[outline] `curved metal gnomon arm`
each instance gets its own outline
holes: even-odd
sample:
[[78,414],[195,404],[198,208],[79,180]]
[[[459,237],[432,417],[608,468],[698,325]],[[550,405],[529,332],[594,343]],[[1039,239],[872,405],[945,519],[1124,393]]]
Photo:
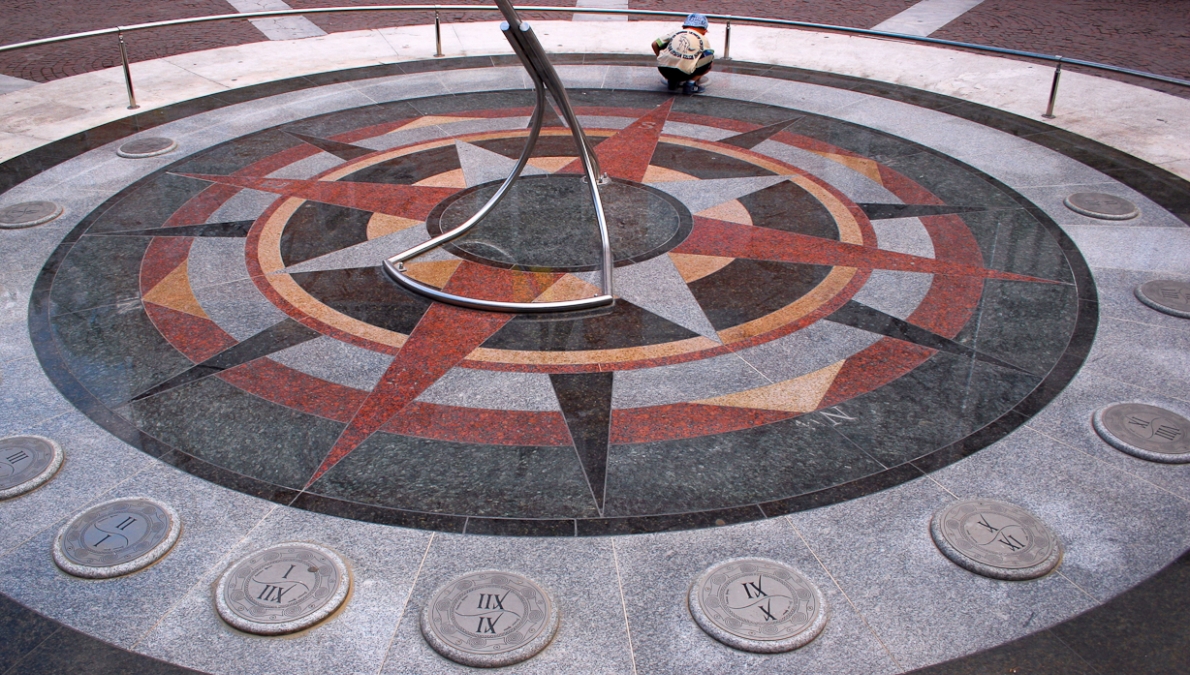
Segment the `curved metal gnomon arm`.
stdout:
[[[598,186],[608,180],[600,171],[598,161],[573,109],[561,81],[529,25],[521,21],[509,0],[495,0],[507,21],[500,27],[535,83],[536,103],[531,119],[529,135],[521,155],[512,171],[491,198],[473,215],[460,225],[425,242],[387,259],[382,266],[396,282],[409,289],[438,301],[475,309],[510,312],[553,312],[588,309],[613,304],[612,257],[609,232]],[[601,293],[595,297],[551,302],[509,302],[479,299],[453,294],[417,281],[407,275],[404,263],[464,235],[492,211],[508,193],[525,168],[538,140],[543,123],[547,91],[553,99],[574,136],[595,212],[601,239]]]

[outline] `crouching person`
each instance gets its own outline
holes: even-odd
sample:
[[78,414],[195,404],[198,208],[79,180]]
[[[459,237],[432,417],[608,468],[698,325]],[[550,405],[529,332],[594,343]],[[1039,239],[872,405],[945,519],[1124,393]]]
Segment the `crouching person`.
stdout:
[[658,70],[667,79],[669,91],[675,91],[681,87],[684,94],[697,94],[705,91],[706,75],[711,69],[714,56],[714,52],[705,36],[709,25],[706,15],[692,13],[685,19],[682,29],[658,39],[652,43],[652,49],[657,56]]

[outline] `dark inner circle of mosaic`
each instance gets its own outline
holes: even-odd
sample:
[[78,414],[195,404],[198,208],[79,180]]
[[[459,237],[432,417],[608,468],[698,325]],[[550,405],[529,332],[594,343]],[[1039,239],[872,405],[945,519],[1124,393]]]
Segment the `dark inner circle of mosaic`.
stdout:
[[[578,176],[526,176],[513,186],[507,196],[479,225],[448,246],[448,250],[465,259],[508,268],[563,272],[598,270],[602,256],[599,232],[586,180]],[[677,199],[644,185],[613,181],[600,187],[614,262],[621,266],[655,257],[673,248],[687,236],[693,225],[691,214]],[[433,237],[466,222],[495,193],[502,180],[463,191],[439,204],[427,219],[427,229]]]
[[[998,440],[1038,410],[1077,372],[1095,331],[1094,287],[1077,251],[1044,213],[996,180],[917,144],[849,123],[763,104],[638,92],[576,90],[572,96],[582,115],[644,122],[592,127],[601,161],[627,194],[628,214],[655,213],[658,225],[621,248],[614,308],[573,316],[497,316],[434,305],[388,281],[377,264],[443,225],[458,221],[520,152],[524,132],[505,122],[532,106],[527,92],[464,94],[386,104],[311,117],[212,147],[136,182],[82,220],[43,270],[30,307],[31,331],[45,370],[70,401],[122,439],[195,475],[268,499],[345,517],[447,531],[568,536],[702,527],[769,517],[869,493],[945,465]],[[465,243],[416,269],[429,282],[522,301],[585,289],[588,259],[509,262]],[[565,167],[575,148],[562,128],[545,135],[533,161],[549,177],[525,177],[525,196],[545,185],[574,187]],[[426,139],[417,123],[428,116],[495,121],[449,145],[400,153]],[[716,139],[647,135],[668,122],[704,127]],[[852,184],[833,185],[810,170],[820,160],[848,167]],[[493,242],[512,257],[531,255],[518,233]],[[278,178],[301,161],[318,165],[299,178]],[[484,237],[516,222],[501,215]]]

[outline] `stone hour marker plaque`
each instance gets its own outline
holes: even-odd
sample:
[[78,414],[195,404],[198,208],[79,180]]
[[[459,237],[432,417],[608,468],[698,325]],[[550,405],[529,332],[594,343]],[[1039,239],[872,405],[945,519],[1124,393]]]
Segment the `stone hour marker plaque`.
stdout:
[[1095,413],[1092,420],[1095,430],[1106,442],[1121,451],[1146,460],[1165,463],[1190,463],[1190,421],[1178,414],[1158,407],[1137,403],[1123,403],[1108,406]]
[[9,229],[17,229],[35,226],[51,221],[63,213],[63,208],[58,204],[48,201],[31,201],[16,204],[0,209],[0,228]]
[[443,656],[465,665],[481,667],[501,667],[529,659],[544,649],[554,637],[559,623],[559,614],[556,604],[544,588],[522,575],[500,571],[488,570],[470,573],[452,581],[438,590],[421,612],[421,630],[428,643]]
[[1072,210],[1083,215],[1099,219],[1114,220],[1127,220],[1139,216],[1139,211],[1135,205],[1129,201],[1111,194],[1099,193],[1075,193],[1067,197],[1064,201],[1065,205]]
[[959,501],[946,506],[935,514],[931,523],[931,533],[938,548],[954,563],[980,575],[1003,580],[1027,580],[1045,575],[1058,566],[1063,552],[1061,541],[1042,521],[1018,506],[993,500],[974,499]]
[[1156,310],[1175,316],[1183,318],[1190,318],[1190,283],[1173,280],[1154,280],[1138,286],[1135,292],[1137,298],[1143,303]]
[[116,153],[121,157],[128,158],[148,158],[168,153],[177,147],[177,142],[172,139],[161,137],[148,137],[127,142],[120,146]]
[[782,563],[765,559],[732,559],[709,568],[692,584],[688,599],[690,611],[699,626],[714,638],[734,648],[753,652],[770,653],[789,651],[806,645],[820,634],[827,622],[827,610],[822,593],[796,570]]
[[285,634],[308,628],[328,617],[344,603],[350,590],[351,580],[345,560],[335,552],[322,546],[301,542],[289,542],[257,551],[235,563],[223,574],[216,588],[216,606],[221,617],[229,624],[247,632],[266,635]]
[[53,553],[54,560],[61,569],[73,575],[88,578],[107,578],[128,574],[148,566],[165,556],[177,540],[181,531],[181,522],[175,511],[166,504],[145,498],[125,498],[102,503],[75,516],[62,529],[57,537]]
[[17,436],[0,439],[0,500],[14,497],[31,491],[49,481],[55,474],[63,462],[63,453],[59,445],[50,439],[38,436]]

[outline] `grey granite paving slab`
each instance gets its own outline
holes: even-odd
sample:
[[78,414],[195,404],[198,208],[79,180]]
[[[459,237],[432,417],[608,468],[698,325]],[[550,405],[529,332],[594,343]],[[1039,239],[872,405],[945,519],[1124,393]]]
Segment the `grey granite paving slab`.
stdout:
[[[285,268],[284,272],[291,274],[295,273],[379,266],[387,259],[431,238],[423,225],[417,225],[397,232],[356,244]],[[415,263],[430,261],[429,253],[410,261]]]
[[[1096,182],[1086,184],[1020,188],[1019,192],[1051,216],[1061,226],[1074,225],[1101,226],[1112,228],[1126,228],[1135,226],[1179,228],[1186,228],[1186,224],[1178,218],[1134,190],[1118,182]],[[1078,213],[1065,206],[1064,200],[1072,194],[1081,192],[1104,193],[1123,198],[1135,204],[1140,211],[1140,215],[1128,221],[1114,221],[1092,218]]]
[[783,182],[787,178],[780,176],[762,176],[757,177],[712,179],[702,180],[660,182],[650,183],[650,186],[673,196],[683,203],[693,214],[710,207],[745,196]]
[[201,237],[193,240],[187,262],[187,272],[191,288],[196,291],[234,281],[247,280],[249,276],[245,256],[245,238]]
[[862,99],[847,108],[835,111],[832,115],[839,119],[875,129],[912,141],[954,157],[976,157],[996,152],[1014,152],[1038,147],[1025,140],[983,125],[936,111],[880,97],[862,95]]
[[860,173],[851,168],[815,153],[769,139],[751,149],[804,170],[839,190],[851,200],[860,203],[892,203],[899,204],[904,202],[887,189],[867,176]]
[[393,361],[393,357],[356,346],[327,336],[323,336],[268,355],[270,359],[306,374],[331,382],[370,392]]
[[938,551],[929,534],[929,523],[933,513],[954,498],[929,479],[919,479],[872,495],[824,509],[802,512],[788,517],[902,667],[912,669],[978,651],[1038,630],[1091,607],[1094,602],[1063,577],[1054,574],[1026,583],[1000,581],[978,576],[953,564]]
[[238,341],[242,341],[286,319],[287,315],[279,309],[262,294],[251,279],[244,279],[216,286],[207,286],[193,290],[195,296],[211,320]]
[[[642,308],[703,336],[719,342],[718,334],[669,256],[662,255],[645,261],[616,269],[614,279],[616,295]],[[599,286],[598,272],[591,272],[577,275],[589,283]]]
[[205,220],[209,223],[231,222],[256,219],[271,205],[281,197],[277,194],[247,189],[242,189],[224,203]]
[[[607,76],[614,67],[602,65],[587,66],[581,65],[564,65],[554,67],[566,88],[571,89],[599,89],[604,88],[609,80]],[[585,125],[581,118],[580,123]]]
[[35,355],[0,363],[0,407],[4,412],[0,417],[0,437],[10,435],[50,418],[74,410],[73,406],[59,393],[43,372]]
[[508,538],[440,534],[435,537],[404,616],[395,635],[382,671],[383,675],[432,675],[442,673],[470,673],[476,671],[441,657],[427,645],[420,633],[418,616],[423,606],[439,587],[464,573],[485,569],[502,569],[528,576],[551,593],[561,612],[560,626],[553,642],[531,660],[501,669],[500,673],[623,675],[633,672],[629,641],[611,541],[604,538]]
[[[806,546],[783,518],[740,525],[676,533],[622,537],[615,540],[636,660],[636,672],[655,674],[720,673],[895,673],[901,671]],[[815,641],[793,652],[765,655],[734,650],[708,636],[692,619],[686,602],[689,586],[706,568],[730,558],[760,557],[778,560],[796,568],[825,594],[829,611],[827,627]]]
[[[523,77],[524,69],[518,66],[452,70],[448,72],[441,73],[441,79],[448,93],[454,94],[485,91],[502,91],[527,88]],[[425,96],[426,94],[419,93],[417,97]],[[414,75],[404,77],[418,77]]]
[[293,163],[269,174],[268,177],[294,179],[309,179],[323,172],[341,165],[344,160],[328,152],[321,151],[311,156]]
[[[85,504],[102,497],[116,485],[157,462],[148,455],[132,448],[102,430],[80,412],[72,410],[23,429],[3,434],[33,434],[53,439],[62,446],[65,459],[56,476],[38,489],[16,498],[0,501],[0,518],[6,525],[0,533],[0,551],[8,552],[45,529],[55,527],[61,521],[79,510]],[[49,548],[43,552],[48,556]]]
[[[136,651],[185,666],[222,675],[321,675],[327,673],[377,673],[432,535],[426,532],[383,527],[279,507],[233,546],[228,546],[172,609],[135,647]],[[319,625],[284,638],[266,638],[245,634],[227,625],[217,616],[211,595],[216,581],[226,567],[252,551],[286,541],[308,541],[333,549],[346,559],[353,578],[353,588],[342,609]]]
[[1190,228],[1147,227],[1136,225],[1101,226],[1067,225],[1062,227],[1072,238],[1087,262],[1093,268],[1109,268],[1166,272],[1184,275],[1190,274],[1190,256],[1183,253],[1190,250]]
[[1107,176],[1084,164],[1052,150],[1023,139],[996,132],[997,139],[990,141],[993,145],[982,152],[957,152],[953,154],[956,159],[988,174],[1014,188],[1041,186],[1070,186],[1109,181]]
[[492,371],[456,367],[449,371],[415,399],[420,402],[474,408],[538,411],[561,411],[560,405],[547,374]]
[[933,258],[935,253],[932,239],[919,218],[896,218],[872,221],[872,225],[877,237],[878,248],[921,257]]
[[[866,95],[846,90],[812,84],[782,80],[772,81],[759,77],[733,75],[732,78],[742,78],[741,87],[746,91],[751,87],[751,94],[740,97],[773,105],[820,114],[833,114],[872,98]],[[719,90],[715,89],[707,92],[718,96]]]
[[1190,331],[1101,317],[1097,336],[1084,368],[1167,396],[1190,400]]
[[1066,550],[1058,572],[1102,601],[1138,583],[1161,570],[1190,546],[1190,504],[1142,479],[1037,432],[1025,429],[957,464],[934,473],[933,477],[961,499],[987,498],[1005,500],[1022,507],[1044,521],[1061,539]]
[[0,268],[0,363],[12,360],[34,356],[33,348],[28,331],[28,305],[32,286],[40,271],[34,268],[18,269],[8,269]]
[[[467,186],[471,187],[492,181],[503,180],[510,174],[517,164],[516,160],[472,144],[456,140],[455,146]],[[527,166],[521,171],[523,176],[548,174],[545,170],[531,166]]]
[[732,353],[711,358],[648,369],[625,370],[616,372],[613,386],[612,409],[631,408],[685,402],[715,397],[768,385],[772,382],[746,361]]
[[405,75],[374,79],[353,83],[356,90],[374,103],[383,103],[392,101],[433,96],[452,93],[444,82],[440,74],[435,71],[410,75]]
[[103,495],[102,500],[141,495],[167,503],[177,511],[182,521],[182,534],[172,550],[157,563],[137,573],[106,580],[83,580],[59,571],[48,554],[59,527],[49,527],[3,558],[6,572],[0,586],[5,594],[63,623],[125,648],[130,647],[194,586],[199,577],[274,506],[267,502],[220,488],[158,462]]
[[1099,268],[1093,271],[1098,295],[1100,316],[1127,321],[1150,324],[1176,330],[1190,330],[1190,320],[1170,315],[1153,309],[1139,301],[1135,294],[1135,288],[1146,282],[1161,279],[1172,279],[1190,283],[1190,275],[1168,274],[1156,272]]
[[930,290],[934,278],[932,274],[883,270],[874,270],[866,283],[851,299],[900,319],[907,319],[920,304]]
[[663,129],[663,134],[693,138],[712,141],[718,141],[737,134],[735,131],[702,125],[671,121],[667,121]]
[[738,355],[774,382],[787,380],[816,371],[853,355],[880,340],[884,336],[832,322],[819,321],[791,334],[757,346],[738,351]]
[[610,66],[604,81],[603,89],[667,92],[666,80],[654,68]]
[[1190,417],[1190,396],[1180,399],[1165,396],[1096,372],[1084,371],[1046,408],[1029,420],[1027,426],[1047,436],[1160,487],[1185,500],[1190,500],[1190,464],[1160,464],[1151,462],[1120,452],[1101,439],[1092,427],[1091,418],[1096,411],[1112,403],[1137,402],[1165,408]]

